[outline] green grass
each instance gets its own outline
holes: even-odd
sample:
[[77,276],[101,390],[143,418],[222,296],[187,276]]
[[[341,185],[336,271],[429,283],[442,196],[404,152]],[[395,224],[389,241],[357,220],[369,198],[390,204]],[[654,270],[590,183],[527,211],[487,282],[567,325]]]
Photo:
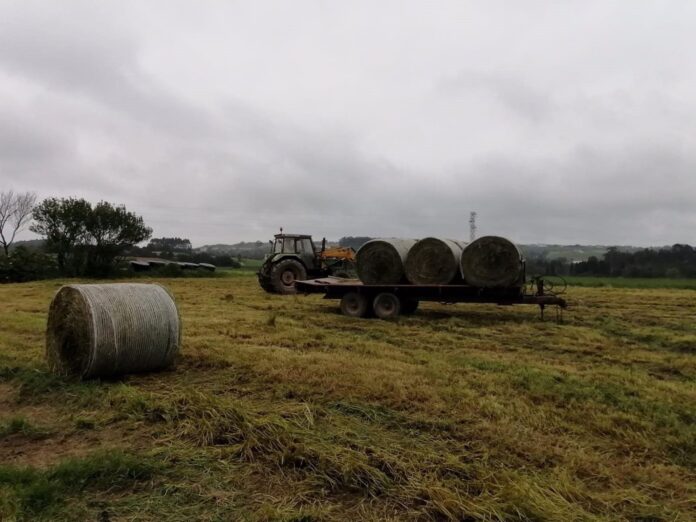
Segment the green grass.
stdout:
[[696,279],[662,278],[637,278],[615,277],[574,276],[573,276],[563,276],[571,286],[592,287],[629,288],[663,288],[686,289],[696,289]]
[[80,509],[70,509],[70,502],[81,493],[88,491],[92,493],[107,491],[113,493],[127,489],[150,478],[157,467],[146,458],[112,451],[101,451],[85,457],[66,460],[57,465],[45,470],[38,470],[33,468],[0,465],[0,492],[6,493],[0,499],[0,506],[4,506],[5,516],[15,516],[23,520],[53,520],[83,515],[84,511]]
[[250,270],[242,277],[161,280],[177,297],[184,328],[183,349],[176,370],[86,383],[49,374],[42,357],[47,306],[59,283],[55,281],[0,286],[0,496],[0,520],[91,520],[106,516],[114,520],[325,520],[589,520],[695,520],[696,514],[696,306],[691,289],[570,287],[565,323],[540,322],[535,308],[425,303],[415,315],[392,322],[351,319],[338,314],[337,303],[314,296],[278,296],[262,293]]
[[244,264],[243,269],[249,270],[253,270],[255,271],[259,269],[263,263],[263,259],[253,259],[243,258],[242,260],[243,266]]
[[0,421],[0,441],[5,438],[15,435],[21,435],[25,437],[40,439],[48,436],[50,432],[35,425],[24,417],[13,417],[4,421]]

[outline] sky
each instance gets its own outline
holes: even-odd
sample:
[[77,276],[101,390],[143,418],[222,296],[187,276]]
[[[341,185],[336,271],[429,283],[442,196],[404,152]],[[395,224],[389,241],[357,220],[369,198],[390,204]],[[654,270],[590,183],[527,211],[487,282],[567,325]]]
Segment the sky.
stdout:
[[469,212],[478,212],[478,234],[503,235],[521,243],[657,245],[696,241],[696,1],[617,0],[477,1],[189,1],[0,1],[0,190],[33,191],[41,198],[73,196],[122,204],[143,217],[155,236],[189,237],[194,245],[270,239],[279,229],[333,239],[354,236],[469,238]]

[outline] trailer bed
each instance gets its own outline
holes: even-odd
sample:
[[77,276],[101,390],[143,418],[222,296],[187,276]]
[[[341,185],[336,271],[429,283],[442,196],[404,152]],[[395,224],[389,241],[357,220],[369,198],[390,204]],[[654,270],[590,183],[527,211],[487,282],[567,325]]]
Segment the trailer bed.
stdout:
[[[555,295],[544,295],[542,287],[537,294],[524,293],[524,288],[485,289],[466,285],[415,285],[407,284],[367,285],[356,279],[345,279],[333,277],[321,278],[294,282],[298,293],[309,294],[315,293],[324,294],[325,299],[343,299],[347,296],[353,297],[357,295],[369,301],[381,295],[388,294],[395,296],[400,302],[427,301],[446,303],[485,303],[503,305],[523,304],[540,306],[542,314],[545,306],[556,306],[563,310],[568,305],[563,298]],[[342,310],[346,313],[343,306]]]

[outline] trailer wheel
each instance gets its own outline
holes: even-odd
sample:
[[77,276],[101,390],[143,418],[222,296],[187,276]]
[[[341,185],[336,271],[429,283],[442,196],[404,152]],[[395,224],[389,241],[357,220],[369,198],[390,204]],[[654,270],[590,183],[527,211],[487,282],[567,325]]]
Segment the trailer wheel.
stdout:
[[386,293],[381,293],[376,296],[373,302],[374,313],[378,318],[387,320],[397,318],[401,310],[401,303],[398,297],[394,294],[385,292]]
[[414,313],[417,309],[419,305],[419,301],[416,299],[403,299],[401,302],[401,314],[405,315],[409,315]]
[[356,292],[348,292],[341,298],[340,307],[343,314],[350,317],[354,317],[359,318],[368,316],[369,303],[367,298],[363,294]]

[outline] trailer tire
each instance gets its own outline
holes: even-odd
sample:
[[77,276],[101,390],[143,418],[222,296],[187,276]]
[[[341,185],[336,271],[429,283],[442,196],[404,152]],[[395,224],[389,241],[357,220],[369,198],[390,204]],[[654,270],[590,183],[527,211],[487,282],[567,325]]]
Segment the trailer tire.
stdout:
[[376,316],[381,319],[388,320],[394,319],[399,316],[401,309],[401,300],[393,293],[384,292],[377,295],[373,302],[373,309]]
[[419,300],[411,298],[409,299],[405,299],[401,300],[401,314],[405,315],[409,315],[415,313],[419,305]]
[[357,292],[348,292],[341,298],[340,307],[343,314],[350,317],[360,318],[368,316],[369,311],[369,301],[365,295]]

